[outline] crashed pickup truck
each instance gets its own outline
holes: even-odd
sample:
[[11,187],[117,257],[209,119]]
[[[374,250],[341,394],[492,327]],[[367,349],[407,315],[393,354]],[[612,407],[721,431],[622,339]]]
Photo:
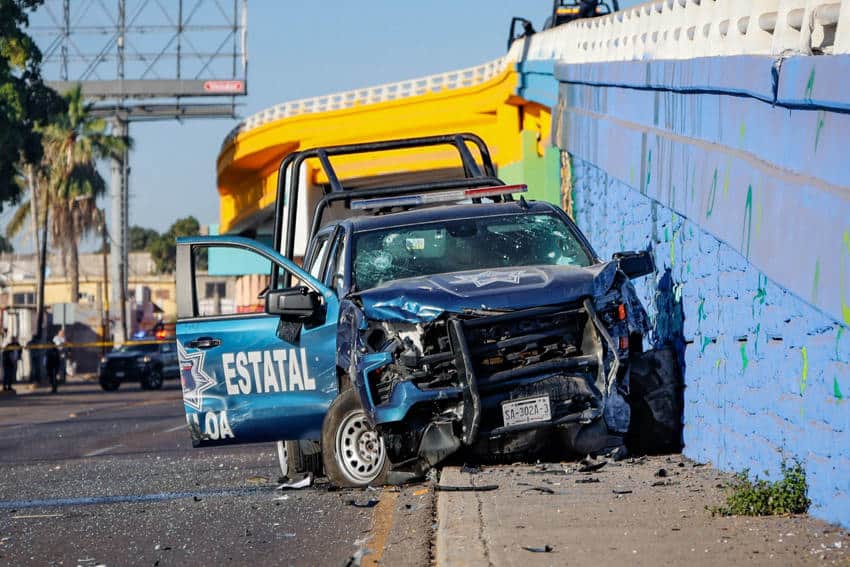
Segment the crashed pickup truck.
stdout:
[[[467,134],[314,149],[291,155],[281,163],[273,247],[242,237],[197,237],[178,240],[178,348],[188,424],[195,446],[277,440],[283,472],[324,471],[334,484],[362,486],[419,475],[461,449],[482,457],[522,458],[545,448],[567,454],[622,452],[630,424],[629,381],[631,363],[641,351],[648,321],[630,280],[654,271],[648,252],[618,254],[610,261],[602,260],[569,217],[556,205],[524,199],[525,185],[506,185],[497,178],[486,146],[477,136]],[[441,145],[455,147],[463,167],[462,177],[389,187],[345,187],[330,164],[333,157]],[[229,314],[205,313],[197,283],[202,250],[212,256],[224,249],[250,256],[268,269],[267,285],[259,295],[263,310]],[[301,165],[308,160],[319,161],[329,181],[315,207],[303,267],[293,262]],[[338,211],[327,221],[323,215],[335,205]]]

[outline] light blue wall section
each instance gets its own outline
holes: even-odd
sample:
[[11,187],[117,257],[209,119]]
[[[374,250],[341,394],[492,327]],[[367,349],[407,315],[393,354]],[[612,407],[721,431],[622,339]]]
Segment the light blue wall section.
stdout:
[[[807,470],[814,515],[850,527],[850,385],[850,169],[846,148],[850,123],[849,57],[793,57],[779,61],[768,57],[744,56],[680,61],[556,65],[554,76],[561,83],[552,138],[571,155],[576,220],[604,257],[620,250],[650,248],[654,253],[659,274],[638,284],[655,326],[649,341],[675,344],[681,351],[686,370],[685,453],[723,468],[776,478],[782,460],[799,458]],[[547,101],[545,64],[524,65],[523,95],[534,100]]]

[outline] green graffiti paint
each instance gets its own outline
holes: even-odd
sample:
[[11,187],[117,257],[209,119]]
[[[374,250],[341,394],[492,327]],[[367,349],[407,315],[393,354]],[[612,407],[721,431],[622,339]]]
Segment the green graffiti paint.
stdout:
[[760,327],[760,323],[755,326],[754,332],[754,353],[758,358],[759,354],[759,345]]
[[648,152],[648,158],[646,180],[646,189],[648,190],[651,181],[652,159],[652,151],[651,148]]
[[705,299],[701,298],[698,308],[698,323],[707,319],[707,316],[705,310]]
[[818,298],[820,274],[820,259],[816,258],[815,267],[812,286],[811,299],[812,303],[817,304]]
[[740,351],[742,362],[742,367],[741,374],[745,373],[748,367],[749,361],[747,354],[746,348],[747,344],[746,342],[741,342]]
[[808,80],[805,92],[805,96],[807,100],[811,101],[812,96],[815,83],[816,72],[816,68],[813,66]]
[[702,339],[701,348],[701,353],[704,353],[708,345],[711,344],[712,340],[711,339],[707,337],[703,337]]
[[713,177],[712,186],[709,192],[706,214],[706,219],[710,218],[713,212],[716,196],[717,187],[718,179],[718,169],[715,167]]
[[840,289],[842,309],[842,316],[846,325],[850,326],[850,303],[848,305],[845,288],[845,269],[846,271],[847,258],[850,258],[850,231],[845,231],[843,237],[844,244],[847,249],[846,253],[841,253],[840,268]]
[[746,133],[746,123],[742,122],[740,127],[739,136],[739,141],[743,143]]
[[834,391],[834,395],[835,399],[840,400],[844,399],[840,387],[837,377],[834,377],[834,381],[833,385]]
[[744,223],[742,227],[741,244],[742,252],[745,252],[745,257],[749,260],[750,252],[750,248],[752,232],[753,194],[753,190],[752,185],[749,185],[745,204],[744,217]]
[[815,140],[814,147],[814,151],[817,152],[822,131],[825,124],[825,111],[822,110],[818,112],[817,119],[817,124]]
[[630,168],[629,181],[629,185],[634,186],[635,169],[634,165],[631,165]]
[[800,396],[804,395],[807,387],[809,364],[808,358],[807,347],[803,346],[801,349],[802,364],[800,381],[799,385],[800,391]]
[[675,241],[679,231],[674,231],[669,245],[671,250],[669,252],[670,256],[671,268],[675,266],[676,258],[676,252]]
[[752,314],[755,319],[757,305],[764,305],[766,301],[766,294],[767,278],[764,274],[759,274],[758,279],[758,285],[756,293],[753,299]]
[[727,170],[726,170],[724,178],[723,191],[723,196],[727,198],[729,190],[730,182],[730,173],[727,165]]
[[835,346],[835,356],[836,360],[840,360],[840,342],[844,331],[843,327],[839,326],[836,337]]

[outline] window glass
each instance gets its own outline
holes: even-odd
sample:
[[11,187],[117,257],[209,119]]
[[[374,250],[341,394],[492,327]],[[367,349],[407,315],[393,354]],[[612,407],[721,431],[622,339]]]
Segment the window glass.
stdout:
[[328,277],[324,282],[335,291],[338,297],[344,293],[345,275],[345,254],[346,244],[344,235],[341,235],[337,240],[334,252],[334,256],[328,270]]
[[[269,284],[272,262],[256,252],[240,248],[211,246],[193,248],[195,268],[196,317],[209,317],[247,313],[261,313],[265,311],[265,295]],[[208,255],[210,259],[209,265],[204,261]],[[209,248],[210,254],[205,253]]]
[[330,243],[328,236],[321,236],[317,241],[312,257],[308,262],[307,267],[308,272],[315,278],[319,280],[322,280],[321,268],[328,254]]
[[552,214],[522,214],[466,219],[376,230],[356,235],[354,254],[354,275],[356,289],[365,290],[396,279],[469,270],[538,265],[557,265],[590,266],[594,261],[570,228],[558,217]]

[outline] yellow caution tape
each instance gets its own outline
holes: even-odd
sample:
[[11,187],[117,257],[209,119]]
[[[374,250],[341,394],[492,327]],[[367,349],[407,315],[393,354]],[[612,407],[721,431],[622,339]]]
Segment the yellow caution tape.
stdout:
[[[163,344],[174,343],[174,340],[164,340],[159,339],[155,340],[146,340],[128,341],[124,343],[116,343],[113,341],[103,341],[76,343],[66,343],[59,348],[68,349],[113,347],[117,346],[130,345]],[[0,350],[12,351],[19,350],[43,350],[57,348],[57,344],[49,343],[47,344],[40,344],[13,346],[14,347],[6,346]]]

